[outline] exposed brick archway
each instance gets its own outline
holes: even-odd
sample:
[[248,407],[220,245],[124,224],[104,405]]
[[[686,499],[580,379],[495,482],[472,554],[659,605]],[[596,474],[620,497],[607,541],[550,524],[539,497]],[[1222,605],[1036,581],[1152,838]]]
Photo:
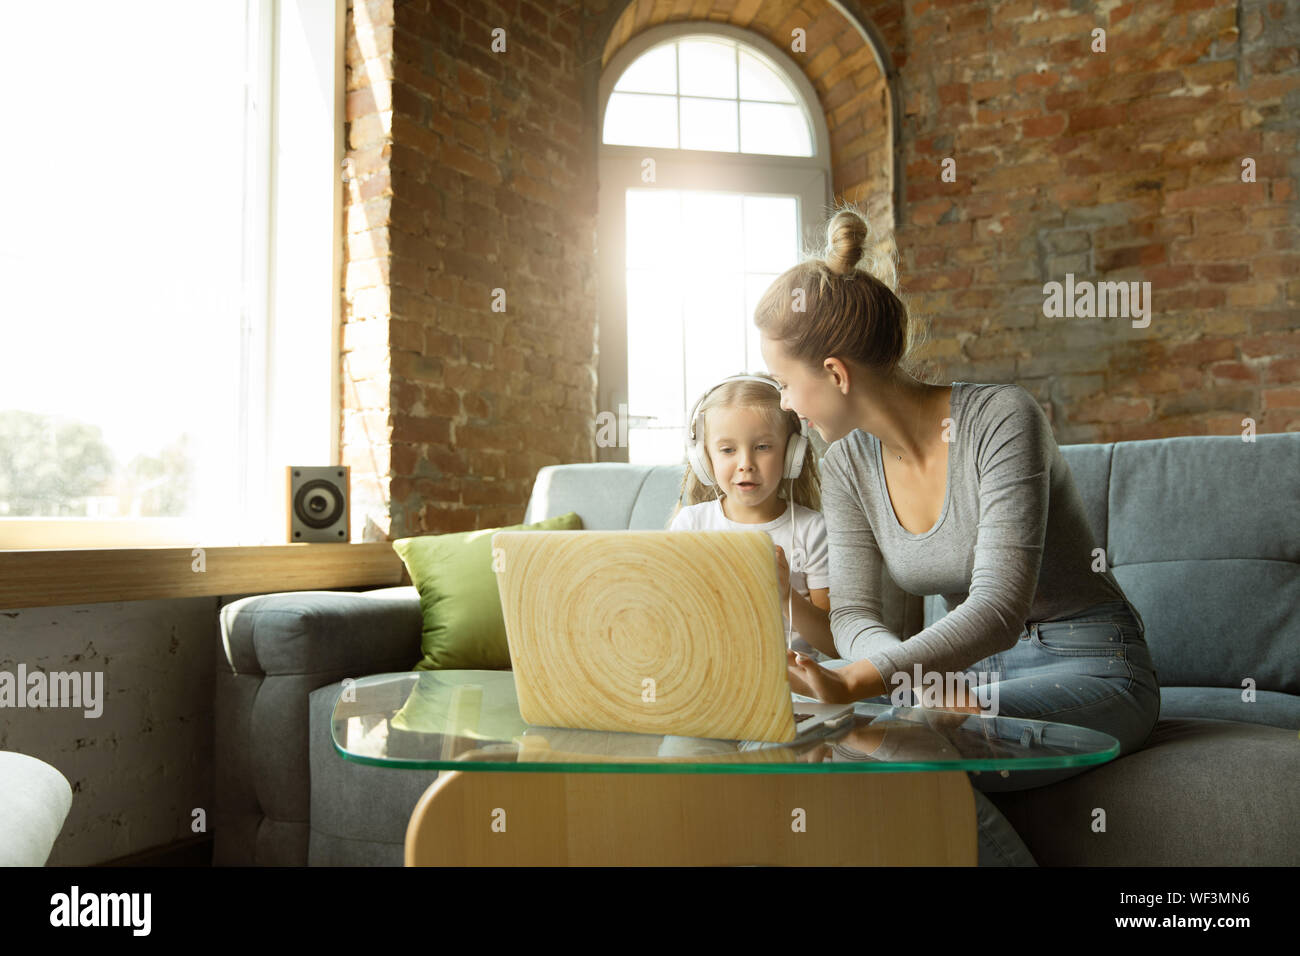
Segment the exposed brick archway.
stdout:
[[[651,0],[629,0],[611,4],[589,42],[588,63],[598,56],[597,79],[612,58],[630,39],[653,27],[674,22],[724,23],[754,32],[787,53],[812,84],[819,101],[808,106],[824,113],[830,138],[833,194],[858,204],[868,216],[882,247],[892,245],[897,223],[897,192],[901,186],[896,155],[898,111],[891,34],[901,41],[902,3],[894,1],[870,5],[870,17],[860,8],[868,5],[817,0],[701,0],[673,3]],[[802,50],[794,49],[795,30],[802,30]],[[588,99],[596,109],[593,92]]]

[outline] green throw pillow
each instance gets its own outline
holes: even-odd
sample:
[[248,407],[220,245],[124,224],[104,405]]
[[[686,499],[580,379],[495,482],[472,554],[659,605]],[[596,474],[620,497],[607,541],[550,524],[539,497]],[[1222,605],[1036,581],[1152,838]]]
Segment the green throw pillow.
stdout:
[[509,669],[511,665],[496,575],[492,568],[491,538],[494,532],[508,530],[582,530],[582,521],[575,511],[535,523],[449,534],[420,536],[394,540],[393,545],[419,592],[423,621],[422,640],[423,658],[415,666],[415,670],[462,669]]

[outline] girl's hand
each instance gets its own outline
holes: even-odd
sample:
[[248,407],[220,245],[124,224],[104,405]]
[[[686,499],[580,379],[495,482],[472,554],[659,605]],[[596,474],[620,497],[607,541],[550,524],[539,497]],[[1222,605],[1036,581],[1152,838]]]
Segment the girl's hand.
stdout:
[[793,691],[804,696],[812,697],[827,703],[853,703],[857,698],[841,671],[824,668],[815,661],[789,649],[787,655],[789,683]]
[[783,610],[789,598],[790,590],[790,573],[788,564],[782,548],[778,545],[775,546],[779,589]]

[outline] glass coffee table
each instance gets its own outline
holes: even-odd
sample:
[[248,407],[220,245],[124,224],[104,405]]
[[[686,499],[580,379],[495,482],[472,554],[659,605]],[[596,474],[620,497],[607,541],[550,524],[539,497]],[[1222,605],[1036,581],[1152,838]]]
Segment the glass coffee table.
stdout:
[[1120,744],[1110,735],[1065,724],[859,701],[850,716],[794,742],[779,744],[530,726],[520,717],[512,671],[464,670],[371,675],[345,687],[332,713],[332,743],[344,759],[377,766],[443,771],[414,807],[405,838],[405,865],[975,865],[976,857],[975,804],[967,772],[996,773],[1093,765],[1116,758]]

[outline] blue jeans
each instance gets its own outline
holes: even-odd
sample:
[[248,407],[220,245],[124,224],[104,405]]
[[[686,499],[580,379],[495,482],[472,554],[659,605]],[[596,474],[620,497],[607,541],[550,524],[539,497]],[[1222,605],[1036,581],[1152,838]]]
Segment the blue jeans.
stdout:
[[[1029,624],[1013,647],[973,664],[968,670],[997,675],[999,715],[1064,723],[1105,732],[1120,741],[1120,757],[1141,748],[1156,725],[1160,711],[1159,684],[1144,637],[1143,621],[1125,601],[1098,604],[1072,617]],[[980,866],[1033,866],[1037,864],[1019,836],[984,793],[1031,789],[1062,780],[1090,770],[1091,766],[1044,770],[968,772],[975,794],[979,840],[978,861]],[[822,666],[836,668],[849,664],[846,660],[825,661]],[[888,696],[874,701],[888,703]]]

